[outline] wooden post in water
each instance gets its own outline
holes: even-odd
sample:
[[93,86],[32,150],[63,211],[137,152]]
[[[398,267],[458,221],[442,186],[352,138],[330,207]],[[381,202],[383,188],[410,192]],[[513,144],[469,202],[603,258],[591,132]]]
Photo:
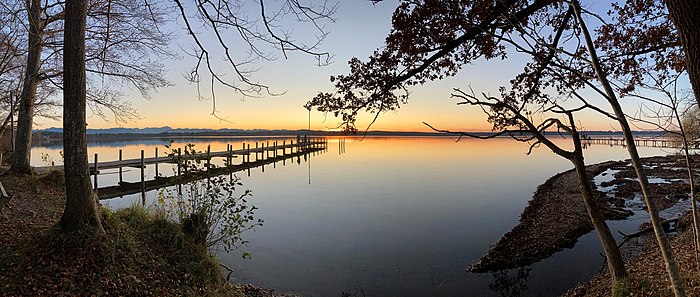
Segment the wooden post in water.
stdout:
[[[156,175],[153,177],[158,177],[158,160],[156,160]],[[155,157],[158,158],[158,147],[156,147],[156,153]]]
[[[155,166],[155,177],[158,177],[159,175],[159,168],[157,160],[156,159]],[[157,159],[158,155],[158,147],[155,147],[155,156]]]
[[[119,183],[120,187],[123,182],[123,169],[121,165],[119,167]],[[122,161],[122,149],[119,149],[119,161]]]
[[247,144],[247,163],[250,163],[251,162],[250,158],[251,154],[251,151],[250,144]]
[[206,168],[207,168],[207,172],[209,172],[211,164],[210,163],[211,159],[210,152],[210,145],[208,145],[207,148],[207,156],[206,154],[207,159]]
[[210,180],[211,174],[210,175],[211,162],[211,158],[210,151],[211,153],[210,145],[208,145],[207,148],[207,164],[206,162],[207,170],[207,181],[210,185],[211,181]]
[[258,142],[256,141],[255,151],[256,155],[255,157],[256,159],[256,163],[258,160]]
[[97,195],[98,185],[98,155],[96,152],[94,155],[94,190]]
[[262,172],[265,172],[265,164],[266,158],[265,154],[266,152],[265,147],[265,143],[261,143],[261,152],[262,164]]
[[228,163],[227,167],[229,172],[229,178],[232,179],[232,157],[233,145],[231,144],[227,144],[228,152],[228,156],[227,154],[228,159]]
[[181,196],[182,192],[182,191],[181,180],[182,180],[181,173],[181,168],[182,166],[181,161],[182,163],[181,154],[181,148],[178,148],[177,153],[177,174],[178,188],[178,192]]
[[187,148],[187,146],[184,147],[185,159],[183,161],[183,167],[185,172],[184,173],[186,176],[188,173],[188,166],[187,162],[189,158],[189,154]]
[[231,144],[227,144],[227,167],[230,167],[232,164],[232,146]]
[[177,155],[177,170],[178,178],[181,174],[181,161],[182,163],[181,156],[181,148],[178,148]]
[[142,201],[142,205],[145,205],[145,199],[146,201],[145,194],[145,171],[144,154],[144,150],[141,150],[140,167],[141,171],[141,191]]

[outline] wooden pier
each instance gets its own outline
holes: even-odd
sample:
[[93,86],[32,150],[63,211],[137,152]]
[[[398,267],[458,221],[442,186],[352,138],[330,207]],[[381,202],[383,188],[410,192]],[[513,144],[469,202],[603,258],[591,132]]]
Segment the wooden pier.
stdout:
[[[634,141],[636,145],[642,147],[674,148],[682,148],[683,144],[681,140],[673,140],[666,138],[635,138]],[[626,146],[626,141],[622,138],[612,138],[614,137],[606,138],[599,138],[586,137],[581,140],[583,144],[591,145],[594,144],[599,145],[622,146]],[[698,143],[695,142],[691,143],[691,148],[698,148]]]
[[175,186],[192,181],[214,176],[227,174],[231,175],[236,172],[247,171],[249,176],[251,168],[261,167],[264,173],[265,166],[275,166],[279,162],[286,165],[286,160],[292,160],[297,159],[297,162],[301,162],[301,158],[307,159],[310,155],[326,150],[325,146],[315,148],[303,149],[297,152],[289,153],[285,155],[271,156],[267,158],[239,164],[220,167],[211,167],[207,170],[168,177],[161,177],[157,176],[152,180],[144,180],[141,182],[122,182],[116,186],[103,187],[98,189],[99,199],[108,199],[133,194],[142,193],[142,200],[146,198],[143,196],[146,192],[169,186]]
[[[145,157],[145,152],[141,149],[141,157],[137,159],[122,159],[122,149],[119,150],[119,160],[99,162],[99,156],[95,154],[90,166],[90,174],[93,178],[93,187],[100,199],[105,199],[132,194],[141,193],[145,200],[145,192],[163,187],[170,186],[217,175],[227,174],[247,170],[249,175],[252,168],[261,167],[264,173],[265,166],[271,164],[276,167],[276,162],[281,162],[286,166],[286,160],[296,158],[300,163],[300,158],[307,158],[308,155],[327,150],[327,140],[323,138],[313,138],[304,137],[291,140],[248,143],[243,143],[241,149],[234,149],[232,145],[227,145],[227,151],[211,152],[209,145],[206,151],[195,153],[177,149],[177,153],[172,156],[158,156],[158,149],[156,148],[154,157]],[[160,175],[158,164],[181,164],[189,160],[200,160],[204,165],[204,171],[193,173],[182,166],[178,166],[173,176],[166,177]],[[108,169],[118,169],[118,185],[103,187],[99,187],[99,176],[101,171]],[[125,182],[123,176],[124,168],[136,168],[140,170],[140,180],[132,182]],[[155,165],[154,179],[146,180],[145,169],[147,165]],[[225,158],[224,166],[215,166],[210,163],[213,158]],[[233,159],[241,157],[242,161],[238,164],[233,164]],[[52,168],[60,170],[60,165]]]
[[[293,139],[288,144],[285,140],[281,145],[276,140],[270,146],[270,142],[262,143],[255,142],[255,147],[251,148],[249,143],[243,143],[243,148],[234,150],[232,145],[228,145],[227,151],[214,152],[210,152],[208,147],[208,152],[194,153],[184,152],[179,158],[184,159],[194,159],[207,160],[219,157],[230,159],[239,156],[248,156],[254,153],[256,157],[260,154],[261,156],[272,153],[276,156],[281,149],[283,155],[289,152],[326,147],[327,143],[325,139],[310,139],[307,141],[301,141],[295,144]],[[176,163],[177,157],[174,158],[166,156],[160,157],[156,156],[147,158],[143,157],[138,159],[129,159],[125,160],[121,159],[122,153],[120,149],[120,160],[92,163],[91,172],[97,168],[101,170],[106,169],[114,169],[126,167],[130,167],[139,168],[148,165],[164,163]],[[155,153],[157,156],[158,152],[156,147]],[[97,159],[97,154],[94,155]]]

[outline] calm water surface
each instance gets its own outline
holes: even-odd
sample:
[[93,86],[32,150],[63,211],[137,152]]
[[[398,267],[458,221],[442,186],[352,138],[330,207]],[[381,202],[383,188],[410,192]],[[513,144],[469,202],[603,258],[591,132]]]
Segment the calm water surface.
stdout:
[[[518,217],[538,185],[557,172],[573,168],[568,162],[543,147],[526,156],[528,145],[507,139],[454,141],[450,138],[372,138],[345,140],[345,151],[339,154],[338,139],[329,139],[328,152],[273,168],[267,165],[264,173],[257,167],[250,174],[238,173],[246,187],[254,191],[251,203],[260,208],[256,216],[265,220],[264,226],[246,235],[250,243],[244,250],[252,252],[252,260],[243,260],[238,252],[219,255],[223,263],[234,269],[233,281],[253,284],[280,291],[298,292],[305,296],[339,296],[344,292],[367,296],[557,296],[579,282],[590,279],[603,265],[599,244],[594,233],[583,236],[573,249],[568,249],[530,267],[491,274],[466,273],[465,268],[480,258],[496,240],[517,223]],[[143,148],[151,157],[156,146],[163,152],[163,139],[112,143],[91,144],[90,153],[99,153],[101,160],[117,160],[119,147],[124,150],[124,158],[137,158]],[[585,151],[588,164],[611,160],[627,159],[626,150],[621,147],[593,146]],[[239,149],[246,139],[185,139],[176,141],[176,146],[193,141],[200,150],[210,144],[213,151],[224,150],[229,142]],[[59,164],[58,148],[41,147],[34,150],[33,164],[44,165],[40,154],[48,154]],[[140,202],[140,194],[102,202],[115,208]],[[638,222],[611,222],[612,232],[636,229]],[[100,175],[100,186],[116,184],[116,174]],[[660,149],[639,148],[643,156],[671,153]],[[138,169],[125,173],[125,180],[138,181]],[[161,165],[160,172],[172,172],[171,167]],[[147,176],[153,177],[154,168],[148,167]],[[153,201],[156,194],[151,192],[148,200]]]

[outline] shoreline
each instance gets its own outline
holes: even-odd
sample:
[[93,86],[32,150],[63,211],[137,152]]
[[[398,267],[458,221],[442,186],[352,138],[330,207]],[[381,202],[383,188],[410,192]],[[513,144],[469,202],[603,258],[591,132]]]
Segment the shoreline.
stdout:
[[[469,266],[468,271],[480,273],[509,269],[526,266],[547,258],[555,253],[564,249],[573,247],[580,237],[594,230],[586,211],[584,203],[578,187],[578,179],[575,171],[571,169],[552,176],[539,186],[521,214],[518,224],[500,238],[479,261]],[[623,219],[631,214],[618,208],[612,207],[604,198],[605,194],[594,188],[594,194],[601,212],[606,219]],[[607,161],[586,167],[590,181],[596,176],[614,166],[619,166],[624,163],[620,161]]]
[[[536,262],[562,249],[573,246],[581,235],[587,234],[592,228],[588,221],[583,202],[578,191],[578,183],[574,171],[570,170],[554,175],[538,187],[533,198],[528,204],[520,218],[522,226],[510,231],[503,237],[511,243],[504,245],[524,251],[538,251],[539,255],[534,256],[525,254],[508,254],[507,249],[502,250],[501,254],[507,256],[512,263]],[[610,211],[606,218],[618,218],[625,209],[625,204],[633,201],[635,180],[631,179],[626,169],[629,165],[624,161],[608,161],[587,166],[590,182],[594,184],[600,203]],[[34,200],[34,206],[26,206],[31,203],[13,201],[12,215],[21,214],[23,222],[30,223],[20,227],[34,229],[34,233],[48,228],[47,222],[55,221],[61,213],[56,210],[61,202],[55,198],[62,194],[60,180],[46,180],[42,177],[27,177],[27,179],[40,180],[44,179],[42,183],[35,185],[25,183],[26,188],[18,188],[25,192],[23,195]],[[654,191],[662,191],[667,194],[659,197],[664,209],[670,206],[683,197],[678,193],[683,193],[684,189],[677,180],[686,172],[676,166],[676,156],[644,158],[650,177],[662,182]],[[592,290],[609,290],[610,284],[606,282],[605,271],[588,283],[578,284],[569,291],[575,290],[574,296],[588,296]],[[281,294],[272,290],[246,286],[254,294]],[[542,247],[534,245],[541,242],[539,238],[555,238],[555,244]],[[525,244],[516,240],[532,233],[540,233],[537,238],[530,238]],[[543,213],[555,213],[560,216],[548,216]],[[582,207],[583,211],[577,213],[576,207]],[[497,256],[488,261],[497,262]],[[551,234],[565,234],[558,237]],[[606,176],[605,180],[601,180],[600,176]],[[578,201],[580,205],[576,206],[574,201]],[[4,183],[7,177],[1,177]],[[35,203],[42,200],[47,203]],[[669,193],[669,188],[676,189]],[[660,281],[665,280],[661,274]],[[279,295],[261,295],[265,296],[281,296]],[[40,218],[42,222],[34,222]],[[482,267],[488,267],[484,262]],[[610,191],[611,187],[617,189]],[[700,162],[700,157],[695,162]]]
[[[480,273],[527,266],[547,258],[557,252],[574,246],[580,237],[594,230],[589,218],[578,187],[576,172],[572,169],[552,176],[539,186],[521,214],[518,224],[500,238],[479,261],[469,266],[468,271]],[[630,207],[640,189],[636,179],[636,175],[628,160],[624,161],[608,161],[587,166],[588,177],[600,210],[606,220],[624,220],[633,214]],[[650,179],[651,189],[661,210],[667,209],[679,201],[687,197],[688,185],[681,181],[687,171],[678,164],[675,156],[658,156],[642,158]],[[597,185],[596,180],[606,179]],[[695,161],[700,162],[700,157]]]
[[[625,265],[629,276],[627,280],[621,285],[624,296],[673,296],[669,286],[668,274],[665,269],[665,265],[652,231],[647,233],[637,238],[633,245],[641,250],[639,253],[633,254],[624,253],[625,248],[633,249],[629,244],[622,247]],[[688,212],[679,219],[677,233],[669,238],[676,262],[685,281],[684,287],[687,296],[700,296],[700,275],[695,256],[693,245],[692,218]],[[612,291],[609,273],[608,269],[603,269],[589,280],[578,284],[571,288],[560,296],[566,297],[611,296]]]
[[[0,181],[12,198],[0,205],[0,281],[0,296],[51,295],[109,295],[168,296],[199,295],[249,297],[297,297],[298,295],[259,287],[254,285],[228,283],[217,259],[182,239],[176,245],[173,240],[179,236],[179,226],[139,207],[131,207],[116,211],[100,208],[100,213],[108,237],[93,236],[90,232],[64,234],[56,231],[55,226],[61,216],[65,203],[64,179],[61,172],[53,171],[48,173],[20,177],[0,174]],[[1,167],[0,172],[4,172],[6,168]]]

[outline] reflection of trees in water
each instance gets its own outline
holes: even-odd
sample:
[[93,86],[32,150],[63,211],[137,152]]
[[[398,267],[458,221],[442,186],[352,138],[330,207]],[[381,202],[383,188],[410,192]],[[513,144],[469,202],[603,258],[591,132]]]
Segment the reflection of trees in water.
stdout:
[[527,282],[531,268],[527,267],[519,267],[521,268],[496,271],[491,273],[494,279],[492,283],[489,286],[489,290],[500,293],[501,296],[506,297],[515,297],[520,296],[521,292],[527,289]]

